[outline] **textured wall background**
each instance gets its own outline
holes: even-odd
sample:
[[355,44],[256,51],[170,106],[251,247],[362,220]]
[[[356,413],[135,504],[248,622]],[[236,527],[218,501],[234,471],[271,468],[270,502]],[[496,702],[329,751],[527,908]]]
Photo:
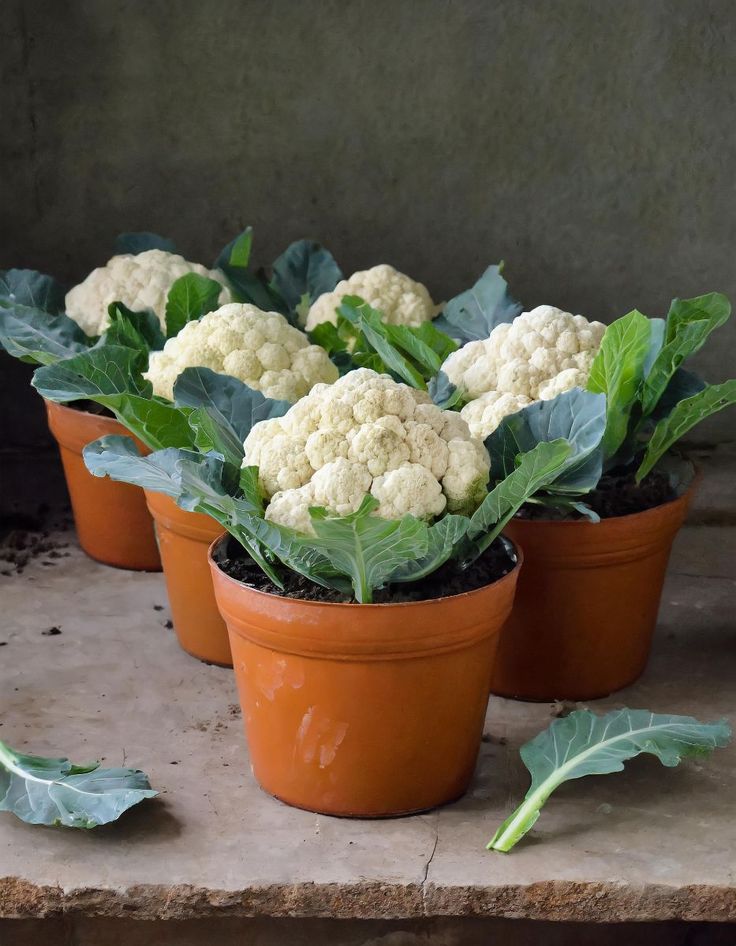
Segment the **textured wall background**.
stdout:
[[[187,256],[209,263],[222,243],[247,222],[256,226],[258,260],[268,262],[291,239],[311,234],[330,246],[347,272],[385,260],[427,283],[438,298],[465,288],[489,262],[504,257],[514,293],[530,306],[546,301],[607,320],[638,306],[651,315],[662,313],[671,297],[721,289],[735,296],[736,8],[732,0],[197,0],[3,0],[0,266],[29,266],[75,281],[106,259],[117,231],[148,228],[174,237]],[[1,363],[5,441],[33,444],[43,437],[38,406],[24,388],[27,371]],[[736,320],[698,364],[712,381],[734,371]],[[727,413],[701,435],[729,437],[735,425]]]

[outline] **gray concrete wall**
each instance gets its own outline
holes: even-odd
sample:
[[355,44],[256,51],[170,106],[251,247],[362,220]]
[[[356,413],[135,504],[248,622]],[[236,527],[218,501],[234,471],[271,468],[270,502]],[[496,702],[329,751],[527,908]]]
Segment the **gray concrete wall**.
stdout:
[[[508,278],[522,302],[555,304],[607,320],[638,306],[649,314],[661,314],[671,298],[720,288],[735,297],[736,9],[732,0],[222,0],[3,0],[0,266],[32,266],[74,281],[107,258],[117,231],[148,228],[173,236],[187,256],[209,262],[223,241],[247,222],[257,227],[257,258],[266,263],[291,239],[312,234],[331,247],[347,272],[385,260],[427,283],[438,298],[467,287],[489,261],[506,258]],[[37,405],[12,393],[26,384],[23,373],[2,387],[21,420],[11,425],[10,438],[33,443],[41,437]],[[714,382],[734,373],[735,321],[699,360],[699,368]],[[733,413],[704,428],[703,437],[733,435]]]

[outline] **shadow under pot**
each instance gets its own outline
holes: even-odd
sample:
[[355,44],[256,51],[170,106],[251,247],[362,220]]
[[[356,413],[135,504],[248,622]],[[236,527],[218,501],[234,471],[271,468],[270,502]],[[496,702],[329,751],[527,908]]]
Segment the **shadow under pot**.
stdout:
[[208,558],[209,545],[224,532],[221,526],[207,515],[182,510],[170,497],[156,492],[144,491],[149,510],[154,518],[175,633],[182,649],[200,660],[228,667],[233,666],[227,629],[217,607]]
[[598,523],[579,521],[512,520],[503,532],[523,549],[525,565],[519,583],[513,611],[503,627],[492,678],[492,694],[529,701],[588,700],[606,696],[633,683],[644,672],[650,653],[666,570],[674,538],[684,521],[693,491],[692,485],[678,498],[643,512],[603,519]]
[[[88,556],[104,564],[131,570],[161,571],[161,563],[155,537],[153,523],[143,492],[139,487],[93,476],[87,469],[82,458],[82,450],[88,443],[107,435],[133,436],[115,418],[88,412],[65,405],[45,400],[50,431],[58,442],[78,538],[81,547]],[[137,438],[133,437],[139,449],[145,453],[149,452]]]
[[218,564],[227,556],[227,537],[214,542],[209,555],[217,603],[229,629],[235,673],[254,775],[265,790],[290,805],[324,814],[361,817],[395,816],[429,809],[459,798],[466,791],[475,767],[487,708],[489,676],[502,623],[510,612],[520,565],[519,560],[502,579],[476,590],[446,598],[392,604],[321,603],[260,592],[228,576]]

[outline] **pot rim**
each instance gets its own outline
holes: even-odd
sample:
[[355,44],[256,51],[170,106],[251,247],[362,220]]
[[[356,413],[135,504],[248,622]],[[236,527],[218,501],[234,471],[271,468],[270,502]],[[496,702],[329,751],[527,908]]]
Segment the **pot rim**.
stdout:
[[693,477],[685,490],[673,499],[641,511],[618,516],[602,517],[599,522],[592,522],[587,519],[570,520],[540,519],[521,519],[515,516],[508,522],[515,526],[519,525],[523,528],[529,526],[562,527],[582,527],[599,528],[609,523],[617,523],[638,518],[644,519],[655,516],[662,510],[677,504],[689,504],[695,491],[699,487],[703,477],[703,471],[701,466],[693,461],[689,460],[693,468]]
[[516,561],[511,569],[504,575],[495,581],[472,590],[454,595],[410,601],[361,604],[357,602],[326,602],[293,598],[287,595],[278,595],[252,588],[224,572],[214,555],[220,543],[233,537],[226,530],[223,535],[218,536],[208,547],[208,559],[210,566],[216,568],[221,578],[251,594],[257,595],[265,599],[297,603],[300,606],[311,608],[351,609],[355,608],[366,609],[411,608],[442,602],[459,601],[484,593],[487,589],[499,587],[504,583],[515,582],[524,560],[522,548],[504,534],[503,539],[511,545],[516,556]]

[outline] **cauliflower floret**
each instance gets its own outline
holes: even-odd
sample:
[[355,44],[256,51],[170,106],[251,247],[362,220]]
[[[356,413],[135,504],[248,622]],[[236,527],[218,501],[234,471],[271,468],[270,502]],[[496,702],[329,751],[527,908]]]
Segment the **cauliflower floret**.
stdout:
[[527,396],[531,400],[539,399],[539,387],[569,368],[589,369],[602,340],[606,326],[599,322],[589,322],[583,316],[573,315],[551,306],[543,305],[517,317],[513,322],[498,325],[487,339],[471,342],[447,358],[442,367],[452,383],[459,387],[473,400],[491,391]]
[[490,460],[482,443],[471,439],[468,424],[457,414],[429,404],[412,389],[370,369],[357,369],[330,385],[318,385],[282,417],[255,424],[244,444],[244,465],[258,465],[264,495],[272,498],[266,514],[270,520],[311,532],[308,505],[322,505],[333,513],[344,514],[357,510],[364,495],[370,491],[380,502],[376,514],[390,519],[410,513],[429,520],[446,510],[472,512],[485,496]]
[[341,280],[333,290],[318,297],[309,310],[306,321],[306,331],[311,331],[318,325],[325,322],[337,324],[337,309],[345,295],[356,295],[382,313],[383,321],[390,324],[403,324],[416,327],[434,318],[441,309],[433,303],[427,288],[386,263],[367,270],[356,272],[346,280]]
[[548,400],[576,386],[585,387],[591,367],[605,332],[605,325],[599,322],[590,322],[582,316],[568,313],[554,307],[543,305],[519,316],[512,322],[496,326],[488,339],[471,342],[447,358],[442,367],[451,382],[461,389],[470,400],[460,413],[470,425],[472,435],[482,439],[495,430],[503,418],[538,400]]
[[421,464],[409,462],[374,479],[370,492],[380,502],[375,514],[386,519],[397,519],[411,514],[417,518],[428,519],[438,516],[444,511],[447,501],[440,484],[428,468]]
[[306,453],[306,441],[304,437],[287,434],[282,425],[280,417],[263,421],[254,425],[244,443],[244,449],[247,461],[242,464],[258,466],[263,487],[269,496],[281,490],[293,490],[309,482],[315,470]]
[[490,458],[481,440],[469,439],[467,440],[451,440],[448,445],[448,467],[442,482],[442,488],[447,500],[448,512],[467,514],[472,513],[482,501],[486,493],[490,470]]
[[552,379],[539,387],[539,400],[550,400],[563,393],[570,390],[575,387],[579,387],[584,388],[587,382],[589,370],[582,370],[578,368],[570,368],[561,372]]
[[214,280],[224,285],[217,304],[223,305],[231,301],[231,294],[224,284],[224,277],[220,272],[209,270],[200,264],[189,262],[181,256],[157,249],[153,249],[135,255],[125,254],[112,257],[104,267],[95,268],[84,281],[68,291],[65,302],[67,314],[90,336],[100,335],[109,325],[108,305],[118,300],[134,311],[150,309],[158,316],[162,329],[165,329],[165,312],[167,296],[174,282],[183,275],[194,273]]
[[471,434],[478,439],[484,439],[498,427],[503,418],[520,410],[532,403],[528,396],[492,391],[484,394],[467,404],[460,412],[462,417],[468,424]]
[[315,473],[311,482],[314,494],[314,505],[322,506],[339,515],[347,515],[357,510],[371,486],[372,476],[368,469],[362,463],[340,458],[324,466]]
[[274,494],[266,511],[265,518],[302,533],[313,533],[309,508],[315,505],[313,488],[311,483],[301,487],[278,492]]
[[188,367],[208,367],[215,371],[233,376],[271,398],[295,402],[305,395],[318,383],[336,381],[338,370],[321,347],[309,344],[307,337],[278,313],[264,313],[253,305],[233,303],[186,324],[178,334],[167,341],[162,351],[150,353],[148,370],[144,375],[153,385],[154,394],[172,400],[175,379]]

